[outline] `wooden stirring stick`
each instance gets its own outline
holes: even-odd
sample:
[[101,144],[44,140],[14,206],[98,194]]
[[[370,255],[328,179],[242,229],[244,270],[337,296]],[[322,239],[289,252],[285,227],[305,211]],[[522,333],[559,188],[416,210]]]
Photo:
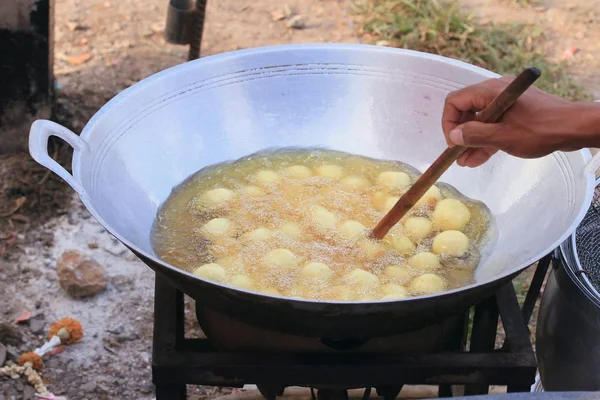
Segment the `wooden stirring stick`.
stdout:
[[[391,210],[387,213],[371,232],[371,238],[381,240],[389,231],[417,202],[440,177],[459,157],[468,147],[455,146],[446,149],[406,192],[401,197]],[[484,109],[476,115],[475,120],[480,122],[489,123],[497,122],[500,118],[516,101],[541,75],[540,71],[536,68],[527,68],[518,76]]]

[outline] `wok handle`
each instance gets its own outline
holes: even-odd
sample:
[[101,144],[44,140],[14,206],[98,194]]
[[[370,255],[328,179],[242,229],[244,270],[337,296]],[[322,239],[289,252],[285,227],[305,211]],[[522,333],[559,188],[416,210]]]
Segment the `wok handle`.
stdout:
[[84,196],[85,192],[81,183],[72,175],[49,155],[48,150],[48,142],[50,137],[55,136],[61,138],[76,150],[87,150],[89,145],[79,136],[63,126],[48,120],[35,120],[31,127],[29,137],[29,152],[33,159],[59,176],[64,180],[78,193],[80,197]]

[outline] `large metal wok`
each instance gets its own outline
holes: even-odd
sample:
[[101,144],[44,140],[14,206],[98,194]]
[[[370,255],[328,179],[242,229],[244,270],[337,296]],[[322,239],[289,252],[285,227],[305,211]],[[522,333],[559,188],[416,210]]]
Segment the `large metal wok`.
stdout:
[[[492,294],[494,290],[564,241],[574,231],[590,204],[595,178],[582,172],[591,155],[588,151],[558,153],[539,159],[523,160],[500,153],[479,169],[452,167],[441,178],[467,196],[485,202],[496,218],[497,240],[487,248],[476,272],[476,283],[437,295],[391,301],[337,303],[274,297],[206,281],[159,260],[151,249],[149,233],[158,209],[176,185],[203,166],[237,158],[269,147],[320,146],[377,158],[402,160],[423,171],[446,148],[440,124],[443,101],[449,91],[498,75],[455,60],[418,52],[363,45],[310,44],[268,47],[225,53],[182,64],[151,76],[120,93],[97,112],[79,136],[50,121],[36,121],[30,131],[30,152],[34,159],[66,180],[98,221],[158,273],[203,306],[255,326],[316,337],[370,337],[414,330],[456,313]],[[47,141],[52,134],[73,145],[72,176],[48,156]]]

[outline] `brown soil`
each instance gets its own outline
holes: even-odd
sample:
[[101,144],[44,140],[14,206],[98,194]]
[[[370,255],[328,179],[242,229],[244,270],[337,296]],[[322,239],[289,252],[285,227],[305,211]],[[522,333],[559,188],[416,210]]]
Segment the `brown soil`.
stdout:
[[[544,32],[548,39],[544,48],[549,58],[556,62],[565,61],[572,76],[588,90],[596,99],[600,99],[600,33],[600,0],[543,0],[539,6],[519,6],[515,0],[459,0],[475,15],[483,21],[504,22],[510,23],[517,22],[536,24]],[[565,53],[577,49],[573,56],[569,56]]]

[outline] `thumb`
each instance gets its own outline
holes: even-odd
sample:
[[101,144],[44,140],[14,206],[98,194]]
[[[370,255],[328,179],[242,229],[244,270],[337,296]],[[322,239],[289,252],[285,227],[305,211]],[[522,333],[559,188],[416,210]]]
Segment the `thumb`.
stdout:
[[452,144],[469,147],[496,147],[495,144],[497,143],[499,138],[497,133],[503,125],[499,123],[484,123],[475,121],[471,121],[456,127],[449,132],[448,137]]

